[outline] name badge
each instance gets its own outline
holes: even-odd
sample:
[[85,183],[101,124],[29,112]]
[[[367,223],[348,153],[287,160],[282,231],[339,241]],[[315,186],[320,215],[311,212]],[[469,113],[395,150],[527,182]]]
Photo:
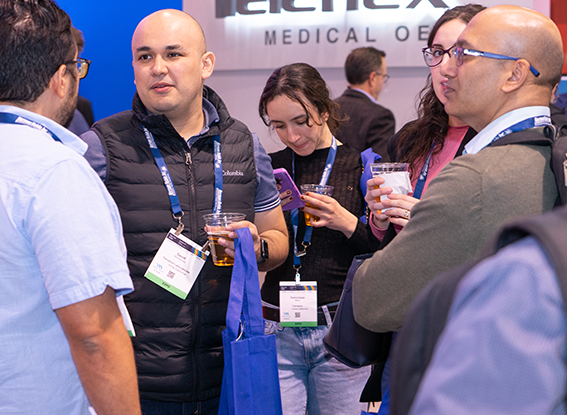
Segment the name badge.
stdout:
[[170,229],[167,235],[149,266],[144,276],[153,282],[182,299],[186,298],[204,265],[210,252],[203,252],[202,247],[189,239],[181,235],[175,236],[175,229]]
[[280,284],[280,325],[283,327],[313,327],[317,326],[317,281],[308,281],[299,283],[293,282],[286,282],[282,281]]

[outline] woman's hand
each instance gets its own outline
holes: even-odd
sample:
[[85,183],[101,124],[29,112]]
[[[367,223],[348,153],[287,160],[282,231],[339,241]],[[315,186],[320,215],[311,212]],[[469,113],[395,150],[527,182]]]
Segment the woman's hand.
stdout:
[[390,222],[390,218],[391,217],[381,212],[385,207],[380,200],[380,196],[385,195],[390,195],[393,190],[389,187],[379,187],[384,184],[384,179],[378,176],[372,178],[367,181],[367,190],[365,200],[369,208],[372,213],[371,217],[375,226],[381,229],[385,229],[388,228]]
[[[349,239],[357,228],[358,218],[353,214],[342,206],[332,197],[311,192],[307,192],[306,194],[301,196],[301,199],[306,202],[306,206],[302,209],[307,213],[319,217],[317,221],[311,221],[312,227],[326,227],[330,229],[340,231]],[[309,205],[317,207],[315,208],[309,206]]]
[[412,196],[392,193],[388,195],[388,199],[383,201],[382,204],[385,208],[392,208],[383,212],[389,218],[391,223],[404,227],[406,226],[411,216],[411,209],[420,201]]
[[291,190],[283,191],[285,192],[280,192],[281,190],[281,185],[277,184],[277,189],[279,193],[279,197],[281,201],[281,206],[282,208],[293,200],[295,198],[293,198]]
[[[378,176],[367,181],[367,192],[365,199],[372,213],[372,219],[375,226],[381,229],[386,229],[390,222],[403,227],[407,224],[410,218],[412,209],[420,200],[411,196],[393,193],[392,188],[388,187],[376,188],[384,183],[384,179]],[[384,201],[380,201],[381,195],[388,195]]]

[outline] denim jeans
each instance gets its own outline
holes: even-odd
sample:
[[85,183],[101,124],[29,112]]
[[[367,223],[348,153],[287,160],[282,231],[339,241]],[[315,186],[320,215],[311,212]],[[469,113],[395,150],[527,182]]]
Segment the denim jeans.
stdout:
[[141,403],[142,415],[217,415],[220,401],[220,396],[206,401],[194,402],[166,402],[141,399]]
[[300,415],[308,413],[310,415],[359,415],[366,405],[359,402],[361,393],[370,375],[370,367],[355,369],[347,367],[328,354],[323,343],[323,338],[328,330],[327,326],[299,328],[282,328],[279,323],[265,320],[265,334],[276,334],[279,372],[283,411],[283,415]]

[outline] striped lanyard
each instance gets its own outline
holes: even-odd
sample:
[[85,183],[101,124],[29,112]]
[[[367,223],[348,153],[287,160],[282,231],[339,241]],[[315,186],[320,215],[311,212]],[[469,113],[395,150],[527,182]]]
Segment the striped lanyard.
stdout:
[[[152,133],[146,127],[142,125],[146,139],[162,176],[163,181],[168,193],[170,201],[173,216],[178,222],[178,227],[175,234],[178,235],[183,231],[184,227],[182,220],[184,213],[180,206],[180,202],[168,169],[159,149],[156,144]],[[220,135],[213,136],[214,152],[214,161],[215,189],[213,213],[220,213],[222,208],[223,181],[222,158],[221,154]]]
[[[297,246],[297,236],[299,220],[299,209],[293,209],[291,212],[291,219],[294,236],[294,255],[293,266],[296,272],[295,277],[296,283],[300,283],[300,275],[299,270],[301,267],[301,257],[305,255],[306,251],[310,244],[313,229],[312,226],[306,226],[304,238],[302,243],[303,247],[303,251],[298,251]],[[326,185],[333,167],[337,151],[337,142],[334,136],[333,136],[331,145],[327,157],[324,170],[320,181],[319,185]],[[293,151],[292,156],[292,172],[294,183],[295,181],[295,154]]]
[[52,133],[49,129],[42,125],[36,122],[30,120],[21,116],[9,113],[4,112],[0,112],[0,123],[9,124],[14,124],[25,125],[30,127],[44,132],[51,136],[55,141],[62,142],[54,133]]

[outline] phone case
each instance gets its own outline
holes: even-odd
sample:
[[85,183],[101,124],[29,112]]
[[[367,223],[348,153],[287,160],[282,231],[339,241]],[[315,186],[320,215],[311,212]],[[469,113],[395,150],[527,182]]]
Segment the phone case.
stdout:
[[276,184],[281,186],[279,192],[282,193],[291,190],[291,195],[293,196],[293,200],[284,206],[282,206],[282,210],[289,210],[297,208],[302,208],[305,206],[305,202],[300,199],[300,193],[298,189],[285,168],[274,169],[274,175],[276,182]]

